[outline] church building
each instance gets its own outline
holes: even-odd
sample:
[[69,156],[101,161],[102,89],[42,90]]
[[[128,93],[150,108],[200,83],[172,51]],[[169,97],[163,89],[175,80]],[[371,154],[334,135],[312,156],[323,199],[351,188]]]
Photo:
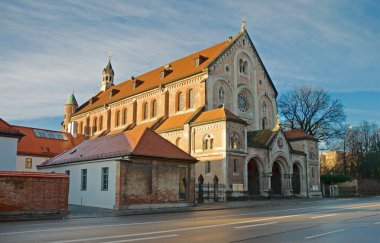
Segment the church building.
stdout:
[[104,69],[99,92],[79,106],[73,94],[66,105],[62,129],[74,136],[81,134],[91,139],[129,131],[143,130],[149,128],[195,158],[199,161],[195,166],[195,183],[202,185],[208,183],[225,185],[225,190],[246,195],[254,195],[267,197],[272,195],[306,197],[320,197],[318,141],[300,130],[283,131],[280,127],[276,102],[277,91],[246,30],[243,21],[241,29],[235,37],[230,37],[220,43],[199,51],[117,84],[113,83],[115,74],[110,61]]

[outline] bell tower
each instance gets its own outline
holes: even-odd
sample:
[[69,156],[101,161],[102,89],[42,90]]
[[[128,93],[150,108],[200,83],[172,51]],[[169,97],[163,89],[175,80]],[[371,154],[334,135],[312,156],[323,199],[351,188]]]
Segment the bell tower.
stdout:
[[102,81],[100,89],[100,91],[105,91],[109,88],[115,84],[113,84],[114,76],[114,70],[112,69],[111,60],[112,56],[110,54],[109,56],[109,61],[107,65],[104,69],[102,73]]
[[78,107],[78,104],[74,95],[74,93],[72,93],[69,97],[68,101],[66,102],[65,109],[65,116],[64,120],[62,124],[62,130],[64,131],[68,131],[69,127],[70,119],[73,113],[75,113]]

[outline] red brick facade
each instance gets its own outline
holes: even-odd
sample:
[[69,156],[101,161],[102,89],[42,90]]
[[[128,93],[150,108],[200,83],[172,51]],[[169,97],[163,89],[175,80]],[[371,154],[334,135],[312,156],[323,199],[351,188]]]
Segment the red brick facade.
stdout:
[[64,174],[42,173],[17,172],[9,171],[0,171],[0,219],[8,215],[48,214],[66,215],[68,211],[68,203],[69,177]]
[[[171,163],[167,161],[163,161],[146,159],[138,159],[131,162],[121,162],[117,172],[116,187],[116,209],[125,209],[129,207],[129,205],[144,204],[180,203],[194,203],[194,164],[183,162]],[[180,192],[183,192],[183,197],[180,199]],[[181,181],[180,178],[185,178],[185,182]],[[181,174],[181,169],[183,173]]]

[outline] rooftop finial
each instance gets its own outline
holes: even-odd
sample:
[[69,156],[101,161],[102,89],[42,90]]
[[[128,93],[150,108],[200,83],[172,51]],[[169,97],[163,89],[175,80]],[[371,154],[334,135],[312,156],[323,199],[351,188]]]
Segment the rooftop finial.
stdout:
[[245,30],[245,26],[246,22],[244,17],[242,17],[241,24],[242,22],[241,26],[241,30]]
[[110,62],[112,58],[112,52],[110,50],[108,53],[108,58]]

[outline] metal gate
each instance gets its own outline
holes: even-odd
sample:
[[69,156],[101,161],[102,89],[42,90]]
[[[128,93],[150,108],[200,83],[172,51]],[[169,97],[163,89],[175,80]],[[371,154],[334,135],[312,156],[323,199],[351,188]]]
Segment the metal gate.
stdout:
[[301,189],[300,172],[299,167],[297,165],[293,165],[293,170],[292,185],[293,193],[296,194],[300,194]]
[[279,164],[276,162],[274,162],[272,169],[271,185],[273,194],[280,194],[282,193],[281,186],[282,188],[281,177],[280,167]]

